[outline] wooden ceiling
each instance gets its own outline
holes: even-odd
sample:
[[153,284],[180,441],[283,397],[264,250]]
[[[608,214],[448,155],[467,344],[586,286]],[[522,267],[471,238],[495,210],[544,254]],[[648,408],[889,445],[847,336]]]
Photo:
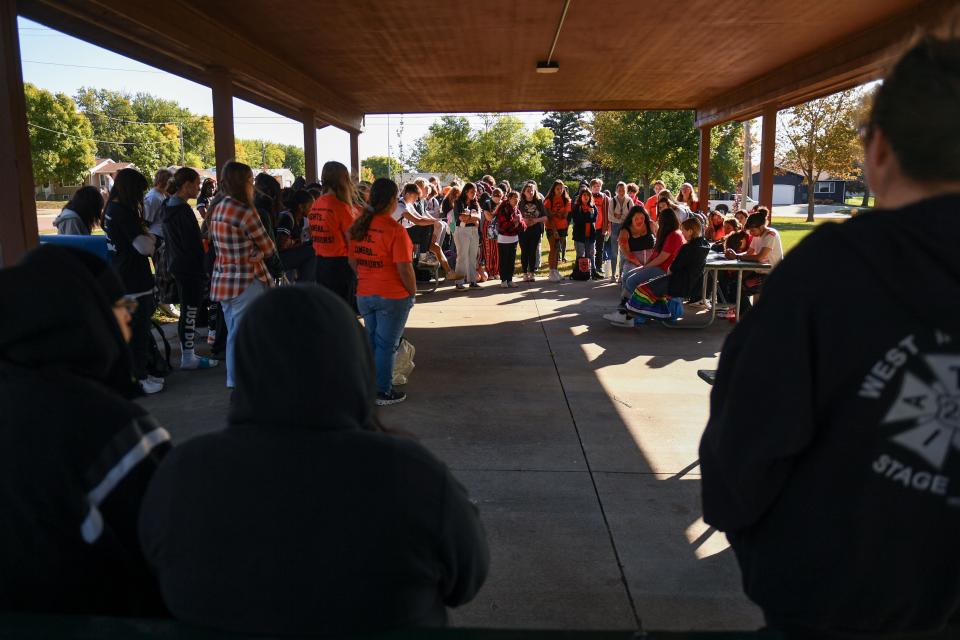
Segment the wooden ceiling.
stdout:
[[201,82],[226,68],[236,82],[238,96],[295,118],[306,108],[315,111],[318,121],[357,131],[364,113],[384,113],[696,108],[702,124],[755,115],[769,102],[784,106],[873,78],[890,59],[898,42],[918,25],[930,24],[957,3],[947,0],[635,0],[572,0],[553,56],[561,68],[555,75],[535,74],[535,63],[547,57],[564,5],[564,0],[486,0],[478,3],[453,0],[302,0],[298,1],[170,0],[159,5],[151,0],[17,0],[21,14],[113,50]]

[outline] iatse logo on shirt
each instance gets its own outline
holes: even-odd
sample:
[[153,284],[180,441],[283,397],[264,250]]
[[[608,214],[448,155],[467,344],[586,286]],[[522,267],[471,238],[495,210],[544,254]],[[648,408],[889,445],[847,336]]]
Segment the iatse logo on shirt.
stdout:
[[906,462],[891,454],[882,454],[872,464],[874,472],[907,488],[945,497],[949,505],[960,508],[960,496],[949,495],[951,479],[946,467],[960,454],[960,357],[951,335],[936,330],[929,336],[909,335],[888,351],[870,370],[863,380],[859,393],[859,397],[880,400],[888,386],[893,385],[897,392],[880,423],[895,429],[889,440],[903,450],[910,452],[925,463],[922,467],[913,462]]

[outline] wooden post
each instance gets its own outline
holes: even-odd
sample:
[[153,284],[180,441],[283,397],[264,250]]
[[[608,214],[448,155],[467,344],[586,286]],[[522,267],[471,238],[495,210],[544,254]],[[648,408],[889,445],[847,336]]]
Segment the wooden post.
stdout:
[[233,86],[230,77],[225,69],[212,67],[209,71],[212,93],[215,145],[215,153],[218,177],[225,164],[229,161],[234,159],[236,154],[234,131],[233,100]]
[[700,205],[700,211],[703,213],[709,213],[709,207],[711,160],[711,127],[704,126],[699,128],[700,136],[698,175],[698,183],[699,187],[698,198]]
[[359,147],[359,132],[350,132],[350,144],[351,166],[351,173],[355,182],[360,182],[360,170]]
[[763,115],[761,143],[761,160],[759,193],[757,199],[760,205],[769,207],[772,215],[773,184],[776,141],[776,127],[777,109],[775,105],[770,105],[764,108]]
[[0,142],[0,175],[4,176],[8,188],[0,190],[0,266],[10,266],[18,262],[27,251],[38,244],[38,228],[29,140],[18,34],[16,2],[12,0],[0,0]]
[[305,108],[302,112],[303,131],[304,135],[305,177],[307,184],[313,183],[318,181],[317,150],[317,138],[316,119],[314,111]]

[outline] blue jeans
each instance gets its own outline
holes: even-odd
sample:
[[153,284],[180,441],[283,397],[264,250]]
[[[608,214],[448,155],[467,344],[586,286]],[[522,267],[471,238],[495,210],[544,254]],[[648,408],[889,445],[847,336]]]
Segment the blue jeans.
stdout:
[[226,361],[227,373],[226,387],[233,389],[234,385],[233,374],[235,370],[235,342],[240,321],[246,310],[253,301],[268,290],[268,285],[255,278],[244,292],[238,296],[230,299],[220,301],[227,329]]
[[574,241],[575,249],[577,258],[585,257],[590,258],[592,263],[594,257],[595,247],[595,242],[592,238],[585,241]]
[[376,385],[379,393],[388,394],[392,388],[392,381],[394,357],[404,331],[405,325],[415,300],[414,296],[397,299],[390,299],[374,295],[357,297],[359,311],[363,318],[373,351],[376,371]]
[[[666,281],[666,272],[658,266],[652,267],[642,267],[636,268],[624,274],[623,285],[623,294],[627,297],[631,296],[638,285],[658,277],[661,277],[657,282],[665,285]],[[655,290],[659,290],[660,286],[650,285],[654,286]]]
[[612,276],[618,276],[618,263],[622,272],[624,259],[620,256],[620,252],[618,240],[621,227],[621,223],[611,223],[611,234],[610,238],[607,242],[607,249],[611,260]]

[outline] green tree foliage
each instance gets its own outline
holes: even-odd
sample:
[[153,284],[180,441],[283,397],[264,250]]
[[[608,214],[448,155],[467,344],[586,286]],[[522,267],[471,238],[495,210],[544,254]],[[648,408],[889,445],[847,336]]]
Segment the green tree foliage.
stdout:
[[591,128],[596,144],[593,156],[600,166],[618,169],[626,176],[634,177],[646,193],[654,181],[671,168],[685,174],[696,167],[699,141],[692,111],[610,111],[595,113]]
[[808,188],[808,222],[814,222],[815,202],[815,185],[826,173],[836,179],[853,178],[858,163],[862,161],[862,153],[857,136],[857,116],[862,110],[862,90],[855,88],[802,104],[782,112],[779,141],[781,147],[784,166],[803,175]]
[[366,168],[370,171],[373,179],[384,178],[393,178],[403,172],[403,165],[398,159],[386,156],[371,156],[361,161],[361,169]]
[[553,134],[547,129],[541,129],[531,132],[527,131],[520,120],[514,116],[490,115],[485,117],[484,126],[474,131],[466,118],[458,116],[445,116],[431,126],[427,134],[415,143],[411,159],[419,171],[449,173],[472,179],[488,174],[515,182],[522,180],[539,178],[543,172],[542,154],[552,143]]
[[87,170],[94,164],[95,145],[89,140],[94,133],[89,122],[77,109],[73,99],[63,94],[55,94],[26,83],[24,88],[29,131],[34,180],[35,184],[42,185],[55,181],[65,184],[73,184],[81,182]]
[[190,110],[179,105],[176,101],[162,99],[146,93],[137,93],[130,103],[139,121],[164,124],[154,124],[168,137],[173,136],[179,139],[182,130],[184,155],[192,152],[194,158],[199,157],[201,161],[198,165],[180,161],[179,141],[177,150],[178,158],[170,164],[182,164],[198,167],[207,167],[215,165],[215,153],[212,118],[210,116],[193,114]]
[[540,180],[545,183],[558,179],[580,180],[586,177],[583,168],[589,159],[590,135],[584,124],[584,112],[547,112],[541,122],[542,126],[554,132],[550,147],[543,153],[544,172]]
[[282,145],[284,152],[284,158],[282,166],[288,169],[297,177],[305,176],[306,172],[305,163],[305,155],[303,149],[295,145]]
[[254,170],[286,167],[297,176],[302,176],[305,172],[305,162],[303,152],[298,146],[281,144],[259,139],[253,140],[243,140],[237,139],[235,143],[235,160],[250,165]]
[[721,191],[734,192],[742,177],[743,161],[743,141],[744,131],[742,122],[731,122],[714,127],[711,132],[711,184]]

